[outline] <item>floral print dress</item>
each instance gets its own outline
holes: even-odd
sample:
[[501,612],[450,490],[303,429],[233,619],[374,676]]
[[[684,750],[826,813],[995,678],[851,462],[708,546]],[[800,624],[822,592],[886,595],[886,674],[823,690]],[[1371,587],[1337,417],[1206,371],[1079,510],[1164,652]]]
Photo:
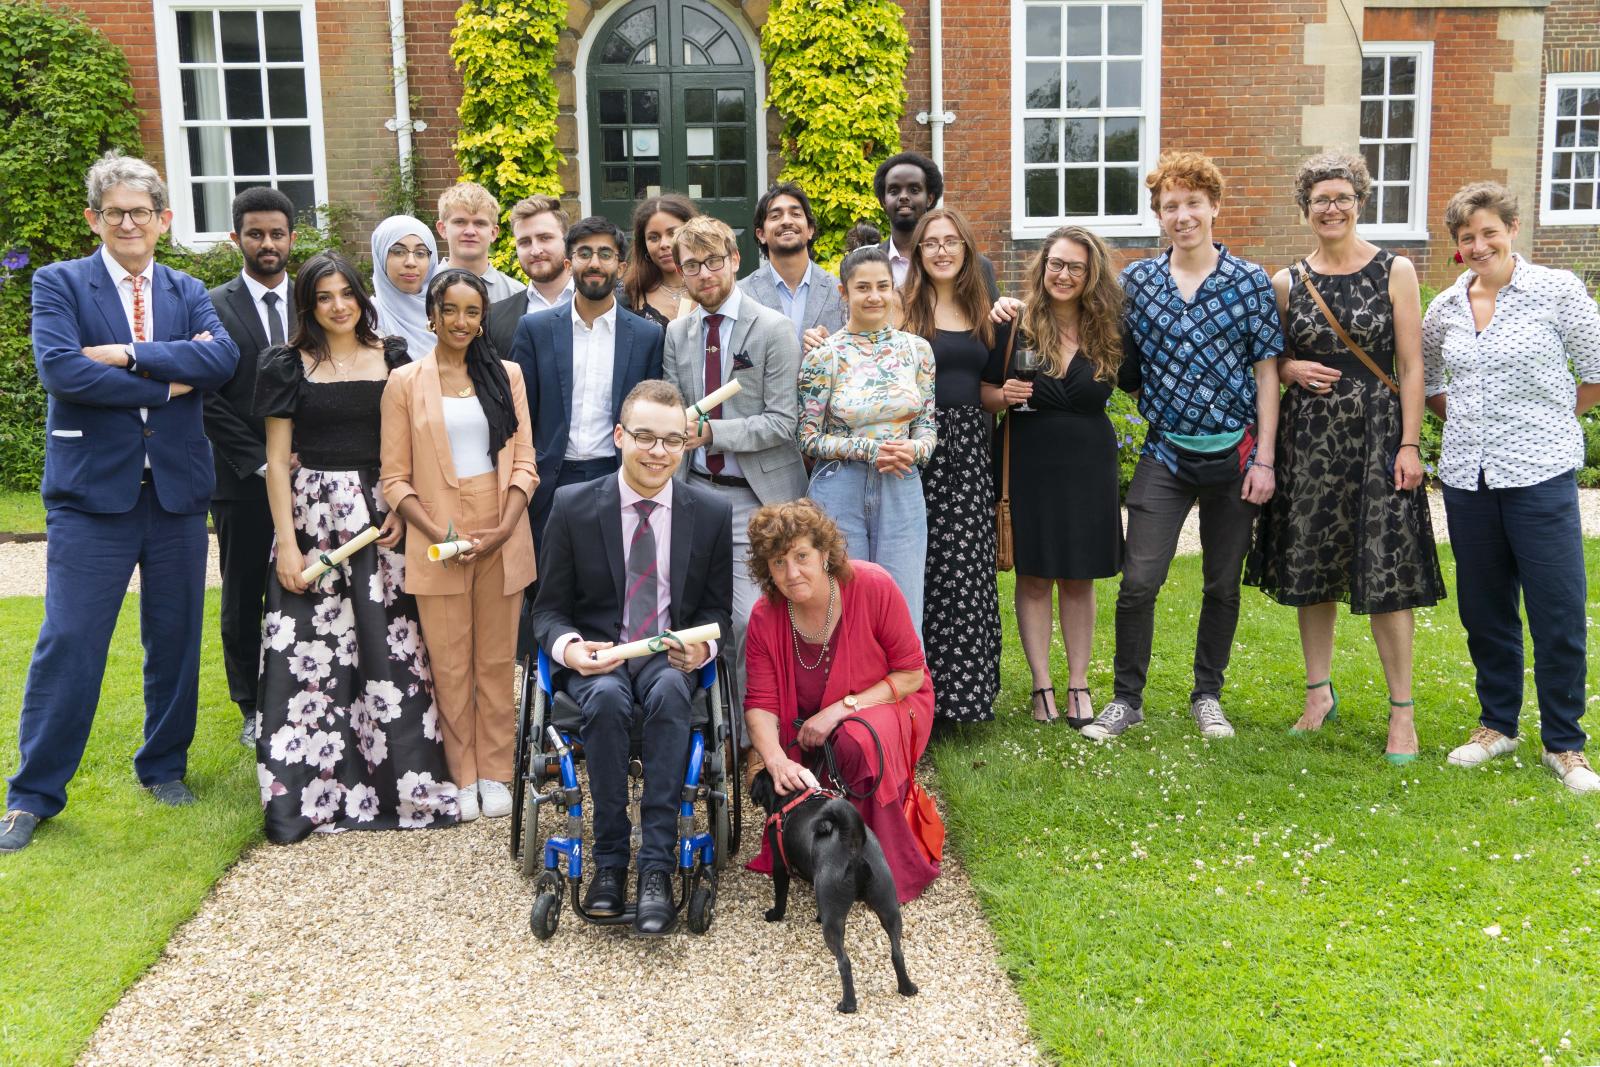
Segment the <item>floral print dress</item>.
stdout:
[[[431,827],[453,824],[457,817],[456,791],[446,769],[430,672],[413,598],[403,592],[404,555],[374,543],[319,579],[304,595],[287,592],[276,580],[269,581],[261,647],[257,766],[268,839],[277,843],[297,842],[313,832]],[[317,383],[305,379],[299,353],[285,346],[263,354],[255,405],[258,415],[293,419],[293,446],[300,463],[292,475],[294,521],[302,554],[308,562],[339,547],[369,526],[382,526],[387,510],[378,487],[381,380]],[[403,342],[388,339],[385,355],[391,366],[406,358]]]

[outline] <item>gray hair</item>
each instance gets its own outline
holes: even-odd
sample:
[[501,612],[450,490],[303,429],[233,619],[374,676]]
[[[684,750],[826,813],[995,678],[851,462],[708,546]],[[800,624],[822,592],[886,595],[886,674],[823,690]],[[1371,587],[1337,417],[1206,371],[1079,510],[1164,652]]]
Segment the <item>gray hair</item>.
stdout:
[[115,186],[122,185],[136,191],[148,194],[156,211],[165,211],[168,207],[168,191],[159,173],[152,165],[142,159],[130,157],[114,149],[105,154],[89,168],[85,179],[88,207],[99,211],[105,194]]
[[1358,202],[1365,202],[1370,190],[1371,180],[1367,166],[1361,156],[1344,152],[1327,152],[1311,156],[1302,162],[1296,177],[1295,199],[1303,215],[1308,215],[1311,190],[1318,183],[1331,180],[1344,180],[1350,183]]

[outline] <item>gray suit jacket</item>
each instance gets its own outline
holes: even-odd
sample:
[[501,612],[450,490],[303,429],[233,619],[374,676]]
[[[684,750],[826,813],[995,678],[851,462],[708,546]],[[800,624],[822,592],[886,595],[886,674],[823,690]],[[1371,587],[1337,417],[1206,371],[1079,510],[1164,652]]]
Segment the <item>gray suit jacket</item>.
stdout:
[[[838,278],[812,262],[809,266],[806,281],[808,285],[801,332],[821,324],[831,333],[841,329],[846,319],[846,307],[840,294]],[[757,270],[739,282],[741,289],[762,305],[783,314],[782,307],[768,262],[764,261]]]
[[[745,294],[741,297],[740,313],[725,346],[732,355],[729,378],[739,381],[743,390],[721,406],[722,418],[710,420],[713,452],[734,453],[742,475],[763,505],[781,503],[805,495],[808,477],[797,445],[799,342],[789,319]],[[662,377],[676,385],[691,405],[704,397],[704,355],[698,316],[686,315],[672,321],[667,328]],[[678,475],[687,478],[693,459],[686,456]]]

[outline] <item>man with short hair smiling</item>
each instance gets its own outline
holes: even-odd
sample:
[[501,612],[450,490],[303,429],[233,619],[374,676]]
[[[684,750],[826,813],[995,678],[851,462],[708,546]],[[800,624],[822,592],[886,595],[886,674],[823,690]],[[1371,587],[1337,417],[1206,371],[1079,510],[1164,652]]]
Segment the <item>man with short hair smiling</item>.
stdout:
[[482,279],[488,288],[491,304],[521,291],[515,282],[493,266],[489,259],[489,253],[499,232],[499,204],[481,184],[463,180],[445,190],[438,200],[437,232],[446,245],[447,255],[439,261],[440,271],[453,267],[468,270]]
[[731,626],[732,516],[728,504],[700,485],[673,479],[686,451],[687,435],[683,395],[667,381],[644,381],[633,387],[623,402],[612,437],[622,456],[620,473],[556,492],[547,533],[548,551],[533,612],[534,635],[557,669],[553,681],[579,704],[594,823],[593,876],[584,898],[585,911],[600,918],[623,915],[631,829],[627,811],[630,731],[637,703],[642,719],[643,786],[635,935],[665,936],[676,922],[671,885],[679,794],[684,784],[690,738],[691,673],[716,656],[717,642],[668,645],[667,651],[628,661],[597,660],[594,654],[615,644],[713,623],[726,635]]
[[797,340],[809,329],[820,327],[830,334],[844,325],[845,311],[837,278],[817,265],[811,258],[816,232],[816,220],[806,193],[794,182],[781,182],[771,187],[758,201],[754,216],[753,233],[758,248],[767,259],[766,269],[759,268],[739,282],[740,287],[758,302],[785,315],[794,324]]
[[574,287],[565,252],[565,235],[571,223],[556,197],[537,195],[525,198],[512,207],[509,223],[520,267],[530,281],[526,289],[491,304],[486,329],[501,358],[508,358],[517,325],[522,317],[570,301]]
[[[910,265],[912,235],[923,216],[940,202],[944,193],[944,180],[941,170],[933,160],[916,152],[903,152],[889,158],[879,165],[874,176],[874,192],[890,223],[891,233],[881,246],[889,257],[893,281],[897,288],[903,284]],[[991,301],[1000,298],[993,262],[973,248]]]

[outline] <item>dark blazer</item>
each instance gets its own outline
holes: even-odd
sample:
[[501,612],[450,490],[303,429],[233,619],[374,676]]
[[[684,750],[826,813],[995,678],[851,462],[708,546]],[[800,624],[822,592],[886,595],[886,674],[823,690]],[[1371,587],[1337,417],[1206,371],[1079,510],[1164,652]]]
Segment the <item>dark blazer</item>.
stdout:
[[[528,297],[526,289],[521,289],[515,295],[491,302],[487,322],[487,333],[501,359],[509,359],[517,325],[528,312]],[[571,288],[555,306],[571,303]]]
[[[625,568],[619,474],[563,487],[556,494],[545,534],[540,582],[531,617],[535,638],[548,653],[560,636],[577,631],[585,640],[620,641],[623,625]],[[730,504],[709,489],[676,480],[671,511],[670,622],[674,630],[716,622],[726,639],[731,635],[732,595],[732,513]]]
[[[997,300],[1000,295],[997,283],[994,265],[986,256],[978,254],[978,262],[991,302]],[[883,242],[879,247],[888,255],[893,255],[892,239]]]
[[[215,392],[207,393],[204,399],[204,426],[213,449],[216,483],[212,497],[219,500],[265,499],[265,480],[254,473],[266,463],[264,422],[252,413],[259,354],[270,344],[248,287],[241,274],[208,293],[218,317],[239,349],[239,360],[232,378]],[[283,304],[287,335],[294,320],[292,278]]]
[[[573,365],[571,303],[566,303],[520,318],[508,358],[522,368],[529,409],[532,419],[539,480],[531,508],[535,517],[550,508],[565,457],[572,418]],[[622,400],[638,381],[662,378],[664,331],[658,326],[618,305],[612,385],[612,419],[619,420]]]
[[[151,341],[134,345],[138,373],[92,361],[81,352],[84,347],[129,343],[132,339],[120,297],[97,249],[85,258],[46,265],[32,279],[32,338],[37,375],[48,394],[47,436],[42,495],[45,508],[68,507],[89,513],[121,514],[137,504],[147,453],[159,504],[169,513],[192,514],[206,511],[215,481],[211,447],[203,430],[203,395],[228,383],[236,367],[239,352],[200,281],[158,263],[153,267]],[[187,383],[194,391],[168,400],[171,382]],[[189,338],[208,330],[214,339],[202,342]],[[140,408],[148,408],[148,421],[141,420]]]

